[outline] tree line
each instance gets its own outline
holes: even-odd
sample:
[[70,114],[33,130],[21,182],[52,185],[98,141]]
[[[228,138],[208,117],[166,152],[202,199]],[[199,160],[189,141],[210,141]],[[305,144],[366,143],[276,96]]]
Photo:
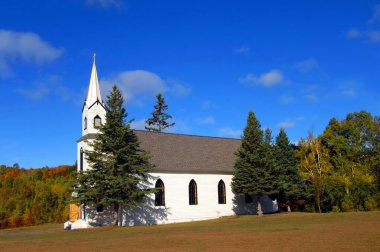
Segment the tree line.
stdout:
[[23,226],[51,222],[62,222],[67,220],[68,212],[68,203],[70,199],[76,175],[76,165],[70,166],[65,165],[52,168],[47,167],[36,169],[21,169],[17,163],[11,167],[0,165],[0,228]]
[[291,144],[283,128],[273,142],[270,129],[263,130],[253,111],[248,114],[247,124],[242,137],[242,144],[236,154],[237,158],[234,168],[232,187],[235,194],[244,194],[258,198],[257,212],[261,214],[260,197],[267,196],[277,200],[281,209],[288,209],[292,208],[301,211],[329,212],[375,210],[380,204],[380,119],[365,111],[350,113],[342,120],[332,118],[321,135],[315,136],[310,132],[306,139],[301,139],[297,145]]

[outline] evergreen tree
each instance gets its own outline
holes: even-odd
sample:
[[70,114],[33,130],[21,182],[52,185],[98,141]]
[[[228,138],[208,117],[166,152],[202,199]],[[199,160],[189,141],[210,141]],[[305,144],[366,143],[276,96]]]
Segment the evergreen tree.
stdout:
[[264,143],[266,143],[270,145],[272,144],[272,131],[268,128],[266,128],[264,132]]
[[268,148],[268,144],[264,144],[263,134],[260,123],[256,118],[252,110],[248,115],[247,126],[245,127],[241,146],[236,153],[237,159],[234,168],[232,183],[232,189],[235,194],[244,194],[258,197],[257,211],[260,216],[262,213],[260,199],[262,196],[266,195],[270,196],[276,193],[275,178],[275,174],[273,168],[273,157]]
[[93,143],[89,144],[94,150],[85,152],[87,160],[92,168],[78,175],[79,186],[76,190],[78,195],[75,200],[81,203],[93,206],[111,206],[116,216],[115,226],[119,223],[121,206],[131,208],[144,201],[144,196],[152,191],[141,187],[147,180],[147,173],[153,168],[148,162],[149,155],[144,151],[140,150],[136,135],[130,128],[131,121],[126,121],[127,114],[123,106],[124,100],[121,93],[117,87],[113,86],[112,92],[107,96],[106,111],[106,121],[104,125],[99,128],[99,133]]
[[275,198],[277,190],[277,181],[276,176],[277,178],[277,172],[275,168],[275,164],[276,162],[274,154],[274,148],[272,140],[272,131],[268,128],[266,128],[264,132],[263,146],[262,157],[263,161],[266,165],[267,168],[273,179],[272,183],[272,187],[276,189],[270,193],[268,192],[266,195],[272,198]]
[[175,123],[170,123],[166,122],[173,117],[168,114],[164,112],[168,109],[168,105],[166,104],[164,99],[161,93],[158,93],[156,96],[157,100],[157,104],[154,106],[155,110],[151,113],[152,117],[152,118],[146,120],[145,123],[149,126],[145,126],[145,129],[149,131],[159,132],[175,125]]
[[276,160],[275,168],[277,172],[277,185],[279,192],[277,196],[278,201],[280,205],[285,205],[290,212],[290,205],[291,201],[298,199],[304,195],[305,187],[304,189],[303,184],[301,178],[299,174],[297,162],[292,145],[290,143],[286,133],[284,129],[280,129],[280,131],[276,138],[275,142],[274,151],[275,160]]

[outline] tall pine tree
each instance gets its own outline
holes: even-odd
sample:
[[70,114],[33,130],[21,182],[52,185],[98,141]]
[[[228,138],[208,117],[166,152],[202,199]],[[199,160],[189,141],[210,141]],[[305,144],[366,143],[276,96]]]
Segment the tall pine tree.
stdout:
[[106,111],[106,121],[104,125],[99,128],[99,133],[93,143],[89,143],[93,150],[85,152],[88,163],[92,168],[78,175],[78,184],[76,201],[95,207],[101,205],[112,207],[115,215],[115,225],[121,224],[119,219],[121,207],[131,208],[144,201],[144,196],[152,191],[142,188],[142,184],[147,181],[147,174],[152,168],[148,161],[149,156],[147,152],[141,150],[136,136],[130,128],[131,121],[126,121],[127,114],[123,106],[124,100],[121,93],[117,87],[113,86],[112,92],[107,96]]
[[286,206],[288,211],[290,211],[291,202],[300,198],[305,195],[305,189],[299,173],[297,162],[294,152],[294,150],[290,143],[286,133],[281,127],[279,134],[276,137],[274,149],[274,154],[276,162],[275,166],[277,173],[277,186],[279,191],[277,197],[280,206]]
[[257,211],[260,216],[262,214],[260,198],[265,195],[270,196],[276,193],[275,175],[273,167],[273,156],[269,148],[270,144],[264,142],[264,138],[260,123],[259,122],[251,110],[248,115],[247,125],[245,127],[241,146],[236,153],[237,159],[234,168],[232,183],[232,189],[235,194],[240,194],[254,196],[258,198]]
[[152,118],[146,120],[145,122],[147,126],[145,126],[145,129],[149,131],[159,132],[175,125],[175,123],[170,123],[167,121],[173,117],[168,114],[164,112],[168,109],[168,105],[166,104],[164,99],[161,93],[158,93],[156,96],[157,100],[157,104],[154,106],[155,110],[151,113],[152,117]]

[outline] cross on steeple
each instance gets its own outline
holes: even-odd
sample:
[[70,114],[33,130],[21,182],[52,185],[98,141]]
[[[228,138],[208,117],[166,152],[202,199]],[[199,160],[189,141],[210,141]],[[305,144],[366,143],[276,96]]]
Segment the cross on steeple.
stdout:
[[96,53],[93,53],[93,61],[95,64],[96,57]]

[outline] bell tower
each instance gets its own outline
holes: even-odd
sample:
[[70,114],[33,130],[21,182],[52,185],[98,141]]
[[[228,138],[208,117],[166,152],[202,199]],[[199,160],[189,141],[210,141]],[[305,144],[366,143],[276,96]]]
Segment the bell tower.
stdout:
[[78,146],[77,155],[77,171],[80,172],[85,171],[89,169],[85,155],[85,150],[89,150],[90,146],[89,147],[88,142],[94,141],[95,135],[99,132],[98,127],[105,123],[106,117],[105,119],[106,111],[102,99],[98,79],[96,65],[96,56],[94,53],[93,57],[93,61],[90,79],[87,96],[85,101],[83,105],[82,114],[82,136],[77,142],[77,148]]
[[105,110],[101,95],[100,88],[98,80],[96,65],[96,56],[97,55],[93,54],[93,62],[90,80],[88,89],[88,93],[85,101],[83,106],[82,115],[82,136],[89,134],[94,134],[98,133],[97,127],[101,126],[105,121]]
[[[82,114],[82,134],[81,138],[77,142],[77,171],[82,172],[92,168],[88,164],[85,155],[85,151],[91,149],[91,146],[89,146],[89,142],[92,142],[98,132],[98,127],[105,123],[106,117],[106,111],[102,99],[98,79],[96,65],[96,56],[97,55],[93,54],[93,61],[90,79],[87,96],[83,105]],[[86,220],[87,216],[86,209],[86,205],[70,204],[69,221],[67,225],[71,225],[72,222],[76,223],[77,220],[82,222]],[[87,225],[82,223],[81,225]]]

